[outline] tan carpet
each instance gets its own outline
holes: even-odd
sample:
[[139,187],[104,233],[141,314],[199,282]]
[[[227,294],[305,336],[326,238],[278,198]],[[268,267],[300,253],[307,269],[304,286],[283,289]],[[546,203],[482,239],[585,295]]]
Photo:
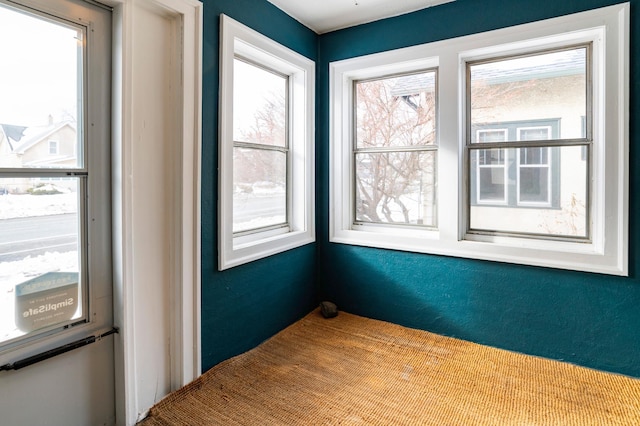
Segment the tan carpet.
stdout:
[[153,407],[143,425],[414,425],[640,425],[640,380],[593,370],[551,360],[519,354],[360,317],[341,312],[337,318],[326,320],[315,311],[251,351],[221,363],[184,388],[170,395]]

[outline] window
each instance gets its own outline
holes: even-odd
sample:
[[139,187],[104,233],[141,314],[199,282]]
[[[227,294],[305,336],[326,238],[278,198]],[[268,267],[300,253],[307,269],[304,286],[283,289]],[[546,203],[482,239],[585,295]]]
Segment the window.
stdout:
[[[484,205],[545,208],[559,208],[560,192],[560,152],[548,147],[536,147],[518,150],[498,149],[480,149],[471,153],[470,174],[470,205]],[[472,130],[478,143],[493,143],[498,142],[536,140],[540,141],[558,138],[560,126],[560,118],[539,120],[495,123],[473,126]]]
[[[478,186],[478,202],[474,205],[472,193],[468,212],[470,232],[493,234],[506,233],[524,236],[580,238],[588,239],[590,235],[588,216],[590,209],[588,195],[589,170],[580,154],[582,149],[590,150],[592,141],[583,132],[583,116],[591,123],[592,88],[590,84],[591,42],[587,44],[529,53],[523,52],[510,58],[506,56],[466,62],[468,81],[466,104],[470,107],[467,122],[470,137],[467,143],[471,186]],[[488,143],[486,137],[474,139],[474,129],[492,127],[485,124],[489,119],[510,123],[502,132],[502,138],[493,137],[490,142],[507,160],[486,165],[474,164],[476,156],[481,163],[485,149],[478,148]],[[485,185],[501,193],[504,197],[500,201],[509,208],[498,209],[482,206],[489,204],[482,197]],[[484,132],[496,130],[476,130],[475,134],[482,137]],[[543,120],[539,119],[549,115],[561,118]],[[474,179],[473,168],[477,168],[479,177]],[[496,170],[505,172],[499,175]]]
[[435,206],[437,145],[435,132],[436,114],[436,70],[419,73],[353,82],[355,93],[355,143],[353,149],[354,162],[355,224],[387,224],[436,226]]
[[289,174],[290,153],[287,134],[288,120],[287,114],[288,106],[287,98],[288,76],[279,74],[236,57],[234,61],[234,99],[233,210],[233,231],[236,235],[253,233],[262,229],[279,228],[288,228],[286,188]]
[[57,155],[58,153],[58,141],[52,140],[50,140],[49,143],[49,154],[52,155]]
[[313,172],[314,63],[224,15],[222,15],[220,126],[220,223],[219,270],[225,269],[309,243],[315,240]]
[[[112,325],[111,289],[110,202],[110,106],[108,101],[110,94],[110,61],[111,15],[105,9],[80,2],[70,9],[68,1],[23,0],[24,5],[0,2],[0,40],[12,40],[2,44],[3,54],[13,60],[0,69],[0,124],[0,186],[4,193],[0,200],[0,362],[52,348]],[[80,153],[62,158],[59,152]]]
[[[622,275],[627,275],[628,141],[628,4],[624,4],[499,30],[330,63],[331,136],[330,141],[330,238],[332,242]],[[415,130],[429,136],[385,140],[367,135],[372,127],[363,119],[370,113],[359,94],[374,84],[388,86],[372,105],[401,106],[409,113],[419,96],[432,97],[433,121]],[[381,133],[392,134],[395,128],[379,117],[370,119]],[[427,87],[416,82],[432,72],[433,88],[405,91],[413,83],[413,89]],[[410,153],[430,160],[409,162]]]

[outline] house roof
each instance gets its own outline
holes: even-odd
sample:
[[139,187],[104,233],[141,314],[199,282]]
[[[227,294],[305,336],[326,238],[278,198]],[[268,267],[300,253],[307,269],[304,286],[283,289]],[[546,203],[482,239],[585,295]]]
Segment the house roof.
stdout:
[[75,122],[69,120],[44,126],[38,126],[26,128],[24,135],[19,144],[13,150],[15,153],[22,154],[35,145],[64,127],[68,126],[75,130],[76,128]]
[[[472,66],[472,79],[484,80],[489,84],[499,84],[534,79],[540,79],[571,75],[584,74],[586,67],[586,56],[584,48],[553,52],[545,54],[477,64]],[[424,91],[431,91],[434,86],[434,73],[418,73],[400,77],[392,90],[392,96],[408,96]]]

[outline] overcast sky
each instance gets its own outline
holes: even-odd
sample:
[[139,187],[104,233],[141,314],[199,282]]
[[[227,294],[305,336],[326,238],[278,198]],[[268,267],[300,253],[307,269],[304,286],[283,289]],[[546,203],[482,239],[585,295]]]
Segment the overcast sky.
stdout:
[[23,13],[19,13],[0,4],[0,123],[29,126],[46,124],[50,113],[56,120],[62,117],[64,110],[76,116],[77,79],[78,31],[68,26],[32,17]]

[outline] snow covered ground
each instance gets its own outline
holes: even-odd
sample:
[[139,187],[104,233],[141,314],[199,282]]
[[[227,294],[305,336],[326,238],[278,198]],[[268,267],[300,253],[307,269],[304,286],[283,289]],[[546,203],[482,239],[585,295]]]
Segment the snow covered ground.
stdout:
[[[20,260],[0,262],[0,343],[25,334],[15,327],[15,286],[23,282],[47,272],[58,271],[78,271],[78,254],[74,251],[61,253],[54,251],[36,256],[28,256]],[[20,195],[12,194],[0,195],[0,220],[7,219],[72,213],[77,211],[77,193],[68,193],[64,194],[42,195],[32,195],[28,194]]]
[[77,194],[72,192],[60,194],[46,195],[14,194],[10,194],[0,195],[0,219],[18,218],[68,213],[72,213],[77,211]]

